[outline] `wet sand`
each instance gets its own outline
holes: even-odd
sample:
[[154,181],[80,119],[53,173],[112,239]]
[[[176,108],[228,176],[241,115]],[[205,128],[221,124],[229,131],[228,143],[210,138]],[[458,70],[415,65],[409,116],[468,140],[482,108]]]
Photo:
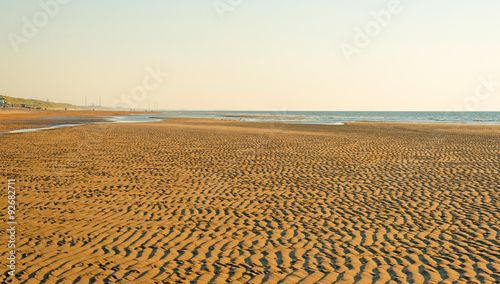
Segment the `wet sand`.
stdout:
[[[1,135],[0,170],[4,184],[8,178],[17,180],[19,206],[18,210],[17,273],[20,283],[235,283],[457,283],[494,283],[500,281],[500,126],[437,125],[373,123],[349,123],[343,126],[278,124],[194,119],[172,119],[158,122],[84,125],[30,133]],[[5,272],[7,249],[5,236],[0,251]],[[1,200],[5,212],[7,193],[3,190]],[[3,274],[0,281],[5,282],[10,278]]]
[[94,111],[84,110],[31,110],[29,111],[25,109],[0,109],[0,134],[12,130],[39,128],[47,127],[64,124],[77,124],[109,121],[104,117],[117,116],[124,116],[143,113],[145,112],[118,111],[110,111],[98,110]]

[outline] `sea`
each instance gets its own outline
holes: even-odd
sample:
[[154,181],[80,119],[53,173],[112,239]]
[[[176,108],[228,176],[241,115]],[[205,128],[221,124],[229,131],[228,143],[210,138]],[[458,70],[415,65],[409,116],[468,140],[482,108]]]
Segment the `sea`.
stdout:
[[343,125],[348,122],[390,122],[413,123],[432,123],[457,124],[500,125],[500,112],[431,112],[415,111],[411,112],[405,111],[165,111],[160,114],[156,114],[153,116],[174,117],[208,118],[223,119],[231,119],[245,121],[267,121],[289,123],[315,124],[336,125]]

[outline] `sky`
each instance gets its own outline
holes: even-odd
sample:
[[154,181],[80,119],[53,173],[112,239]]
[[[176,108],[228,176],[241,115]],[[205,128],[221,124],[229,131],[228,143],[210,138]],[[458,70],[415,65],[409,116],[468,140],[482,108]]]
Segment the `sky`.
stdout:
[[0,94],[83,105],[98,104],[139,109],[197,110],[346,111],[440,111],[455,110],[500,111],[500,16],[500,1],[496,0],[399,0],[321,0],[309,1],[287,0],[154,0],[144,1],[50,0],[30,1],[0,0]]

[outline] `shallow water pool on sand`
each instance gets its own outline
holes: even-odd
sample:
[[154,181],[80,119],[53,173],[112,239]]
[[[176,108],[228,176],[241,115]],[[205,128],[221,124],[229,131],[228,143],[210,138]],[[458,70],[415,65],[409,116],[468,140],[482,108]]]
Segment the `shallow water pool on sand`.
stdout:
[[14,130],[6,132],[7,133],[20,133],[33,132],[59,128],[73,126],[78,125],[82,125],[80,124],[63,124],[61,125],[57,125],[48,127],[36,128],[31,128]]
[[68,124],[69,123],[58,124],[46,127],[42,127],[21,129],[14,130],[8,131],[2,134],[20,133],[35,132],[40,131],[60,128],[81,125],[87,124],[110,123],[123,123],[146,122],[150,122],[164,120],[159,118],[153,117],[150,114],[146,115],[141,114],[141,115],[122,116],[100,117],[106,119],[107,121],[92,122],[84,121],[78,121],[77,117],[70,117],[66,116],[34,119],[34,121],[43,119],[46,120],[58,120],[67,121],[68,118],[76,120],[72,123]]

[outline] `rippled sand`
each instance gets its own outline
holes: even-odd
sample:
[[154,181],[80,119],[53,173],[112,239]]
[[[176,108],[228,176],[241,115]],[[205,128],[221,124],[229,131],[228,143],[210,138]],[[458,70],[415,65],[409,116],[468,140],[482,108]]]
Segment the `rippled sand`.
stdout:
[[[315,126],[186,119],[177,119],[153,123],[85,125],[31,133],[1,135],[0,172],[4,179],[17,178],[19,209],[18,276],[22,283],[156,283],[407,283],[465,282],[492,283],[500,281],[500,127],[400,124],[351,123],[344,126]],[[6,245],[0,245],[1,260],[6,263]],[[4,283],[8,278],[4,273],[0,279]]]

